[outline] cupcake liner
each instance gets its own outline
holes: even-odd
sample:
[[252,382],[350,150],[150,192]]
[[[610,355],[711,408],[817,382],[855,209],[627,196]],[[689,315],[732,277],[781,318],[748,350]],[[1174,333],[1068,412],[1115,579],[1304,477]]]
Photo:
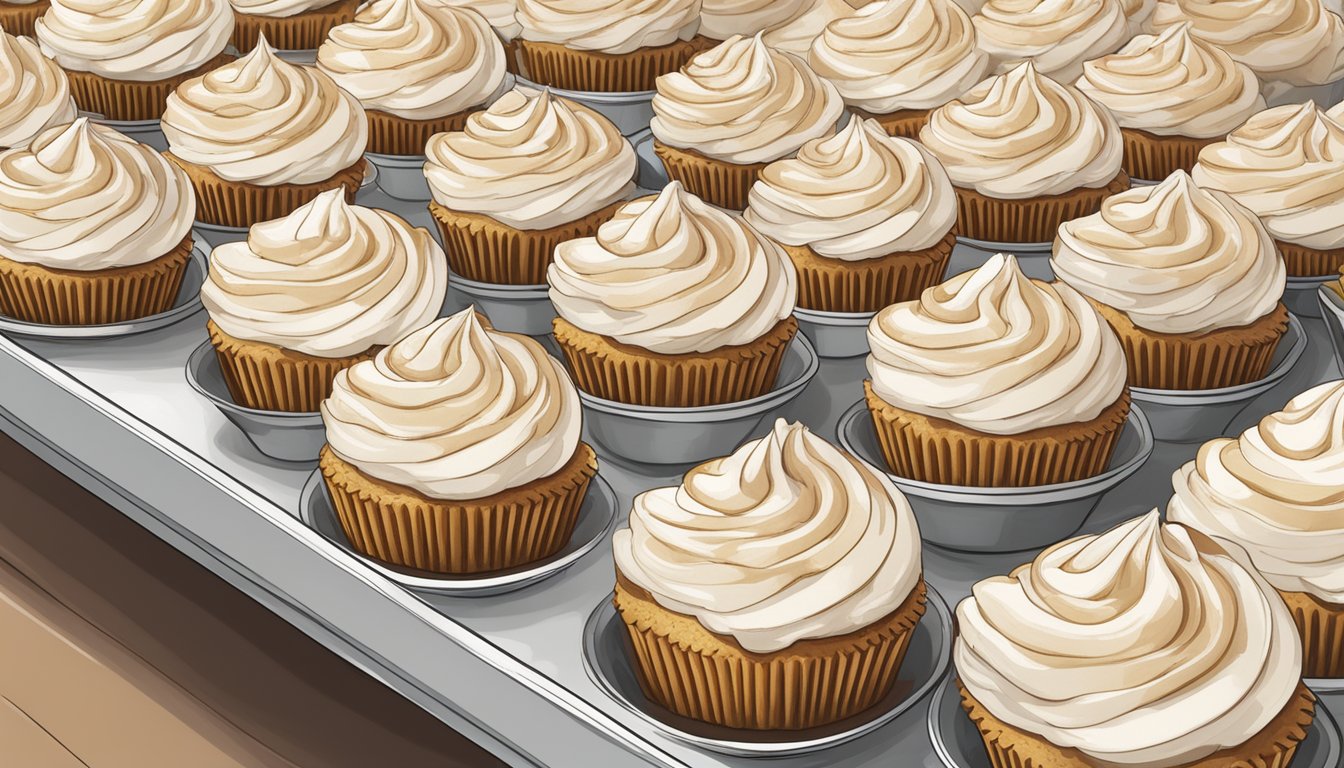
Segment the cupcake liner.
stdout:
[[686,189],[710,204],[736,211],[742,211],[747,207],[749,191],[759,177],[761,172],[770,163],[759,163],[740,165],[712,158],[691,149],[670,147],[655,138],[653,151],[662,162],[670,180],[681,182]]
[[1304,653],[1303,677],[1333,679],[1344,678],[1344,606],[1326,604],[1305,592],[1279,592],[1292,614],[1302,640]]
[[1285,262],[1287,275],[1291,277],[1322,277],[1338,275],[1344,266],[1344,248],[1321,250],[1276,240],[1276,244]]
[[172,308],[191,257],[192,239],[189,233],[170,253],[142,265],[95,271],[61,270],[13,261],[0,256],[0,313],[25,322],[53,325],[93,325],[122,322],[159,314]]
[[476,282],[511,285],[543,285],[547,283],[547,272],[556,246],[563,241],[595,235],[599,226],[611,218],[624,202],[619,201],[575,221],[547,229],[535,230],[521,230],[502,223],[487,215],[454,211],[434,202],[429,203],[430,211],[440,230],[450,268],[457,275]]
[[561,45],[520,39],[516,41],[519,67],[528,79],[538,84],[566,90],[597,92],[633,92],[655,90],[658,76],[678,70],[696,54],[713,46],[715,41],[697,35],[689,41],[677,41],[664,46],[641,48],[627,54],[611,54],[573,49]]
[[875,114],[853,107],[848,107],[851,112],[863,119],[872,119],[877,121],[889,135],[918,141],[920,131],[927,122],[930,110],[924,109],[906,109],[886,114]]
[[502,41],[505,53],[505,57],[506,71],[515,75],[520,75],[524,74],[520,67],[518,50],[519,50],[518,39]]
[[762,337],[748,344],[721,348],[710,352],[675,355],[662,355],[581,330],[559,316],[554,320],[554,335],[565,356],[577,386],[584,391],[604,399],[633,405],[663,407],[695,407],[742,401],[765,394],[770,391],[776,381],[786,348],[797,332],[797,321],[791,316],[781,321]]
[[842,636],[799,641],[776,653],[755,653],[745,650],[733,638],[708,632],[696,619],[661,608],[649,593],[618,574],[615,603],[633,646],[637,676],[644,693],[653,701],[682,716],[727,727],[761,730],[796,730],[820,726],[853,716],[883,700],[895,682],[915,627],[925,610],[925,587],[922,580],[895,611],[871,625]]
[[259,410],[304,413],[317,412],[322,401],[330,395],[334,379],[340,371],[361,361],[373,358],[382,347],[374,347],[357,355],[335,358],[316,357],[264,343],[238,339],[227,334],[212,321],[207,321],[207,328],[230,394],[238,405]]
[[366,151],[377,154],[414,156],[424,155],[429,138],[438,133],[464,130],[467,119],[477,108],[473,108],[449,116],[422,120],[413,120],[377,110],[366,110],[369,132]]
[[1079,188],[1062,194],[1017,200],[993,198],[963,187],[955,187],[959,207],[957,229],[962,236],[978,240],[1003,243],[1036,243],[1053,241],[1061,223],[1097,212],[1104,198],[1130,188],[1130,178],[1123,170],[1103,188]]
[[145,82],[113,80],[88,72],[66,69],[73,97],[79,109],[102,115],[106,120],[123,121],[159,120],[166,109],[166,99],[180,84],[231,62],[235,58],[232,54],[220,53],[211,60],[191,71],[163,80]]
[[1207,138],[1196,138],[1180,136],[1160,136],[1139,130],[1124,128],[1122,132],[1123,154],[1122,166],[1130,177],[1150,181],[1162,181],[1177,170],[1192,171],[1198,159],[1198,155],[1204,147],[1222,140],[1223,136]]
[[40,0],[31,4],[13,4],[0,2],[0,26],[6,33],[16,36],[36,37],[35,21],[44,15],[50,4],[48,0]]
[[345,186],[347,203],[353,203],[365,171],[365,160],[361,157],[355,163],[323,181],[307,184],[284,184],[265,186],[226,180],[216,175],[211,169],[181,160],[170,152],[164,154],[186,172],[191,181],[197,195],[197,220],[215,225],[246,228],[256,223],[282,218],[313,199],[323,192]]
[[828,258],[817,254],[810,247],[781,245],[791,258],[798,274],[798,306],[808,310],[852,313],[875,312],[893,303],[915,299],[926,289],[941,282],[956,241],[955,234],[949,233],[933,247],[920,251],[896,253],[876,258],[851,261]]
[[570,539],[590,482],[597,472],[596,455],[588,445],[581,442],[570,461],[555,474],[479,500],[451,501],[426,498],[411,489],[371,478],[340,458],[326,445],[319,455],[319,466],[342,526],[353,547],[365,555],[393,565],[430,572],[459,574],[497,571],[541,560],[559,551]]
[[1084,422],[1041,428],[1014,435],[996,435],[977,432],[947,420],[906,411],[882,400],[874,391],[870,381],[864,381],[865,397],[886,463],[894,475],[918,481],[953,486],[1020,488],[1074,481],[1093,477],[1105,471],[1130,409],[1129,391],[1094,419]]
[[235,23],[231,43],[243,54],[255,48],[259,37],[264,34],[269,44],[276,50],[316,50],[326,39],[328,33],[333,27],[354,21],[359,0],[339,0],[328,5],[286,17],[272,17],[248,14],[234,10]]

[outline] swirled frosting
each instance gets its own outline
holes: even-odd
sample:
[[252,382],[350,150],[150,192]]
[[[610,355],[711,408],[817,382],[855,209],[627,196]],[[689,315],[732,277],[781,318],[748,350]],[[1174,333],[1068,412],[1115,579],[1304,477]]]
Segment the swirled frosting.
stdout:
[[578,449],[582,418],[578,393],[563,368],[534,338],[493,330],[470,308],[450,317],[439,319],[413,332],[378,353],[376,357],[339,372],[331,395],[321,406],[329,446],[335,454],[371,477],[411,488],[427,497],[448,500],[480,499],[553,475],[566,465]]
[[1344,78],[1344,19],[1326,10],[1321,0],[1160,0],[1153,16],[1153,27],[1157,30],[1186,21],[1190,22],[1193,35],[1225,50],[1236,60],[1249,66],[1265,81],[1280,81],[1295,85],[1320,85]]
[[1019,199],[1064,193],[1075,189],[1103,187],[1120,173],[1123,148],[1120,131],[1112,114],[1073,88],[1038,74],[1029,61],[1006,73],[983,81],[964,96],[933,111],[919,138],[943,164],[954,184],[1000,199]]
[[874,392],[884,401],[908,411],[944,419],[982,433],[1004,435],[1092,420],[1122,397],[1127,369],[1119,339],[1091,305],[1067,285],[1032,281],[1022,273],[1014,256],[997,254],[980,267],[924,291],[920,299],[891,305],[872,318],[867,333],[871,351],[866,363]]
[[609,120],[585,106],[551,95],[549,91],[528,94],[516,89],[499,98],[489,109],[468,117],[464,131],[437,134],[427,143],[425,173],[435,201],[452,210],[484,214],[518,229],[546,229],[576,220],[630,196],[638,166],[634,149]]
[[896,610],[918,584],[922,574],[919,531],[909,503],[888,478],[810,432],[805,426],[778,419],[769,435],[741,446],[731,455],[702,464],[688,472],[680,486],[652,489],[634,498],[628,527],[617,531],[612,542],[618,573],[650,593],[661,607],[696,618],[708,631],[732,636],[744,649],[762,654],[782,650],[798,641],[842,635],[867,627]]
[[274,18],[285,18],[295,16],[310,11],[320,9],[332,4],[335,0],[227,0],[236,12],[250,16],[256,16]]
[[[805,59],[813,43],[830,22],[853,15],[856,9],[844,0],[811,0],[802,10],[791,19],[765,32],[762,37],[766,45],[776,50],[788,52]],[[740,34],[748,30],[739,30]]]
[[886,114],[905,109],[932,109],[959,97],[982,80],[988,69],[988,57],[977,48],[975,29],[966,13],[951,0],[880,0],[858,9],[855,14],[829,23],[808,52],[808,63],[820,76],[834,84],[847,104],[873,113]]
[[781,248],[736,216],[706,204],[673,181],[657,195],[628,202],[591,237],[564,242],[557,246],[548,274],[549,293],[559,315],[581,329],[658,353],[677,354],[709,351],[755,341],[792,313],[796,302],[797,278],[791,261]]
[[429,5],[441,5],[473,10],[484,17],[503,42],[511,42],[521,33],[521,25],[517,19],[517,0],[421,0],[422,3]]
[[307,184],[326,180],[361,159],[367,140],[367,116],[357,100],[316,68],[291,64],[277,57],[263,38],[248,55],[179,86],[169,97],[161,125],[173,154],[186,162],[206,167],[225,180],[268,186],[283,184]]
[[1129,24],[1130,35],[1135,36],[1149,33],[1152,26],[1151,22],[1158,0],[1120,0]]
[[663,46],[694,37],[700,25],[700,0],[517,0],[517,19],[522,28],[521,35],[523,40],[559,44],[578,50],[595,51],[610,54],[627,54],[639,49]]
[[1025,61],[1032,61],[1039,72],[1062,82],[1073,82],[1081,75],[1083,62],[1116,51],[1130,39],[1130,24],[1120,0],[989,0],[972,20],[976,28],[979,48],[989,55],[997,73],[1007,72]]
[[854,117],[839,134],[805,143],[796,158],[777,161],[767,166],[751,190],[745,219],[772,240],[794,246],[807,245],[820,256],[853,261],[930,248],[947,235],[957,220],[957,199],[949,179],[933,156],[915,142],[888,136],[879,123]]
[[112,129],[91,123],[82,117],[67,125],[50,128],[37,136],[29,146],[0,153],[0,258],[56,269],[86,271],[113,269],[143,264],[171,253],[189,235],[195,214],[195,198],[187,175],[156,151]]
[[41,55],[37,44],[31,38],[11,36],[0,29],[0,149],[26,146],[34,137],[47,128],[72,122],[77,115],[67,75],[55,62]]
[[652,107],[655,114],[650,127],[658,140],[669,146],[688,148],[729,163],[747,164],[772,161],[792,154],[808,140],[832,133],[845,107],[834,86],[817,76],[800,58],[767,48],[759,34],[754,37],[735,36],[693,58],[680,72],[659,76]]
[[1157,185],[1130,189],[1105,199],[1100,212],[1062,224],[1058,232],[1050,265],[1058,278],[1096,301],[1125,313],[1135,325],[1158,333],[1201,334],[1218,329],[1244,326],[1271,312],[1281,300],[1286,283],[1286,269],[1270,236],[1256,215],[1222,192],[1198,187],[1184,171],[1178,171]]
[[427,230],[414,227],[388,211],[348,205],[340,188],[324,192],[286,217],[253,225],[245,241],[221,245],[212,252],[209,276],[201,290],[201,298],[212,320],[228,335],[320,357],[337,358],[359,354],[375,346],[386,345],[435,318],[442,306],[447,286],[446,256]]
[[1078,89],[1110,110],[1121,127],[1146,131],[1153,134],[1206,138],[1225,135],[1265,106],[1257,76],[1246,66],[1234,61],[1227,53],[1190,35],[1186,23],[1168,28],[1158,35],[1142,35],[1133,39],[1117,53],[1084,63],[1084,74],[1076,81]]
[[49,10],[36,21],[36,35],[42,51],[66,70],[85,71],[110,79],[126,81],[153,81],[166,79],[198,68],[222,52],[228,43],[234,27],[233,12],[227,0],[183,0],[172,2],[157,0],[52,0]]
[[1271,234],[1278,240],[1321,250],[1344,247],[1344,126],[1329,118],[1310,101],[1300,105],[1287,105],[1262,111],[1227,136],[1225,141],[1204,148],[1192,175],[1200,186],[1222,190],[1258,215]]
[[815,0],[703,0],[700,17],[701,21],[699,32],[703,36],[717,40],[723,40],[734,35],[750,35],[782,25],[809,9]]

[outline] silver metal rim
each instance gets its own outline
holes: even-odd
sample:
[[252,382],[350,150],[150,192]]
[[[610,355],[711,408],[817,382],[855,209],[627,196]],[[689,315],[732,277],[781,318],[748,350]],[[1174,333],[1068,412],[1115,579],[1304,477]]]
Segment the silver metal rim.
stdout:
[[1216,389],[1181,391],[1130,387],[1133,401],[1168,406],[1187,406],[1196,407],[1232,403],[1253,399],[1273,387],[1289,373],[1301,357],[1307,346],[1307,337],[1300,320],[1294,314],[1289,313],[1289,330],[1293,335],[1290,347],[1273,369],[1262,379],[1245,384]]
[[651,101],[656,94],[657,90],[626,92],[603,92],[575,91],[546,86],[535,82],[521,76],[515,76],[517,85],[536,90],[549,89],[552,94],[573,100],[615,105],[622,105],[633,104]]
[[979,240],[961,236],[957,236],[957,242],[982,251],[1005,253],[1017,255],[1050,255],[1053,247],[1053,242],[1021,243],[1007,243]]
[[321,422],[321,415],[320,411],[308,412],[291,412],[256,409],[241,405],[232,400],[209,390],[200,383],[196,373],[201,364],[214,354],[214,348],[211,342],[207,340],[200,345],[189,355],[184,371],[188,385],[199,395],[213,404],[222,411],[281,420],[291,420],[298,422],[294,426],[306,426]]

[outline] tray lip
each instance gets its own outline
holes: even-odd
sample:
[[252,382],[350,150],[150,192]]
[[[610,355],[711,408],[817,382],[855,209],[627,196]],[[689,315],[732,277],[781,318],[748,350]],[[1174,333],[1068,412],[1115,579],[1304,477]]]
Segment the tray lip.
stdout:
[[793,313],[799,320],[819,325],[834,327],[867,327],[880,310],[869,312],[836,312],[806,309],[796,306]]
[[1261,379],[1243,384],[1220,388],[1199,390],[1171,390],[1130,387],[1132,398],[1136,401],[1158,406],[1177,407],[1220,405],[1229,405],[1250,400],[1271,389],[1286,377],[1297,364],[1306,350],[1308,341],[1304,326],[1296,315],[1290,312],[1288,330],[1294,334],[1291,345],[1277,364]]
[[1323,302],[1329,302],[1330,306],[1342,317],[1344,317],[1344,298],[1341,298],[1335,291],[1331,290],[1328,286],[1331,281],[1327,281],[1318,287],[1318,295]]
[[1054,241],[1021,243],[1012,243],[981,240],[957,234],[956,239],[958,244],[967,246],[979,251],[1011,254],[1015,256],[1023,256],[1038,257],[1044,255],[1052,255]]
[[315,423],[321,423],[321,411],[293,412],[256,409],[236,403],[231,397],[226,398],[208,390],[198,379],[196,372],[202,365],[208,365],[214,351],[214,345],[207,339],[195,348],[190,354],[184,367],[184,377],[192,390],[222,411],[240,413],[251,417],[285,421],[303,422],[294,426],[310,426]]

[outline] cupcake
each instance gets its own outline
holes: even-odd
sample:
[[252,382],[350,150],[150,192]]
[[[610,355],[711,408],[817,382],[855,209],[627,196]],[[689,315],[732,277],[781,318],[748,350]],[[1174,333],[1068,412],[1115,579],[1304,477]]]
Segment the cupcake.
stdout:
[[1059,229],[1050,263],[1057,277],[1089,298],[1118,334],[1125,349],[1131,386],[1153,389],[1190,390],[1221,388],[1259,380],[1267,374],[1275,348],[1288,326],[1288,311],[1281,301],[1286,282],[1284,265],[1267,230],[1254,214],[1221,191],[1199,188],[1183,170],[1156,185],[1135,188],[1110,197],[1098,213],[1065,223]]
[[682,716],[738,729],[789,730],[812,728],[848,718],[880,702],[892,688],[926,602],[919,531],[909,503],[889,479],[810,432],[804,425],[777,420],[770,434],[689,471],[679,487],[656,488],[634,497],[628,526],[613,534],[616,575],[615,605],[632,643],[640,686],[656,702]]
[[217,246],[212,253],[209,274],[200,294],[209,316],[208,330],[230,393],[238,405],[267,411],[314,412],[329,392],[338,371],[372,357],[384,346],[436,318],[442,308],[448,283],[444,254],[427,230],[414,227],[388,211],[347,205],[341,190],[328,190],[284,218],[253,225],[246,240]]
[[745,219],[760,232],[785,247],[799,275],[798,307],[820,311],[853,313],[874,312],[894,302],[916,299],[926,288],[940,282],[955,243],[956,195],[945,172],[929,152],[911,140],[889,137],[879,123],[854,117],[839,134],[805,143],[796,157],[768,164],[751,190]]
[[54,62],[41,54],[36,43],[28,37],[16,37],[8,34],[0,26],[0,150],[24,147],[41,132],[52,127],[73,122],[76,116],[76,106],[71,96],[70,85],[66,75]]
[[751,35],[783,25],[811,9],[816,0],[703,0],[700,15],[699,35],[717,41],[725,40],[735,35]]
[[167,98],[179,84],[230,61],[234,57],[224,52],[233,29],[233,13],[227,0],[182,0],[175,2],[151,2],[147,0],[52,0],[50,9],[36,23],[36,36],[42,52],[67,71],[73,96],[80,109],[117,121],[156,121],[164,111]]
[[421,0],[426,5],[441,5],[474,11],[483,16],[499,38],[504,48],[508,72],[519,74],[517,55],[517,40],[522,28],[517,18],[517,0]]
[[553,250],[563,241],[595,235],[600,224],[613,216],[618,206],[633,192],[638,162],[634,149],[611,122],[594,110],[548,93],[514,90],[501,97],[488,109],[469,116],[463,131],[439,134],[429,139],[425,172],[433,200],[428,207],[440,229],[453,272],[472,281],[500,284],[544,285]]
[[333,27],[353,21],[360,0],[228,0],[232,7],[235,21],[232,43],[239,51],[251,51],[262,37],[279,50],[311,51],[321,45]]
[[1121,167],[1124,145],[1114,116],[1074,88],[1038,74],[1030,62],[978,84],[964,96],[933,111],[918,138],[941,161],[957,190],[959,204],[958,233],[965,237],[1000,243],[1034,243],[1051,241],[1060,222],[1096,212],[1105,196],[1129,188],[1129,179]]
[[123,322],[164,312],[174,304],[191,254],[195,202],[187,177],[154,149],[82,117],[67,125],[52,127],[39,134],[28,147],[0,153],[0,313],[25,322],[52,325],[87,325]]
[[1304,675],[1310,678],[1344,678],[1344,549],[1344,381],[1332,381],[1316,387],[1292,399],[1282,411],[1270,414],[1236,438],[1218,438],[1201,446],[1197,458],[1174,472],[1174,494],[1167,508],[1168,518],[1215,537],[1231,540],[1247,550],[1256,570],[1279,592],[1294,616],[1304,647]]
[[46,11],[50,6],[48,0],[0,0],[0,29],[17,36],[26,36],[30,37],[35,36],[36,22]]
[[1227,53],[1190,35],[1188,23],[1169,27],[1158,35],[1138,35],[1117,53],[1084,63],[1084,74],[1076,81],[1077,88],[1116,116],[1124,142],[1124,170],[1133,178],[1148,180],[1164,179],[1176,170],[1191,171],[1202,148],[1220,139],[1265,106],[1258,79],[1248,67],[1233,60]]
[[472,308],[414,331],[369,359],[340,372],[322,409],[328,444],[320,453],[319,467],[342,526],[355,550],[393,565],[440,573],[480,573],[516,567],[552,556],[569,541],[591,480],[598,470],[594,451],[580,440],[582,417],[578,396],[562,365],[531,337],[495,331]]
[[607,400],[643,406],[694,407],[740,401],[763,395],[773,387],[787,346],[798,330],[792,314],[797,296],[797,277],[792,263],[782,249],[737,216],[712,207],[672,182],[657,195],[626,203],[592,236],[559,243],[548,276],[550,297],[557,311],[554,333],[580,389]]
[[988,57],[976,47],[976,33],[968,15],[951,0],[880,0],[860,8],[855,15],[832,21],[814,42],[806,57],[815,73],[835,85],[850,110],[862,116],[876,118],[891,135],[917,138],[930,110],[962,96],[985,77],[988,70]]
[[[767,46],[775,50],[790,53],[805,60],[814,41],[820,36],[827,25],[836,20],[853,16],[855,12],[854,6],[844,0],[811,0],[791,19],[766,31],[763,35],[763,40]],[[745,36],[749,34],[746,29],[738,32]]]
[[1007,72],[1030,60],[1040,74],[1065,83],[1072,83],[1082,74],[1084,62],[1117,51],[1131,38],[1130,23],[1121,0],[989,0],[973,18],[979,48],[988,55],[996,75]]
[[290,64],[277,57],[263,37],[255,49],[237,61],[186,82],[170,95],[162,123],[169,146],[169,158],[178,163],[193,181],[200,203],[199,220],[217,225],[242,227],[285,216],[326,190],[344,189],[347,201],[352,201],[364,176],[364,153],[368,132],[364,111],[356,99],[315,68]]
[[1079,768],[1120,765],[1153,768],[1280,768],[1290,765],[1314,718],[1315,696],[1301,683],[1301,653],[1290,614],[1268,584],[1251,568],[1244,551],[1179,525],[1163,525],[1155,510],[1098,535],[1087,535],[1056,544],[1010,574],[979,581],[956,610],[959,633],[952,652],[963,707],[980,733],[993,765]]
[[692,59],[680,72],[660,77],[652,106],[655,116],[651,123],[655,150],[671,179],[681,182],[690,191],[716,206],[737,210],[745,208],[749,191],[766,164],[793,154],[808,140],[832,134],[843,112],[843,101],[834,86],[817,76],[799,57],[767,48],[759,34],[753,38],[735,36]]
[[1130,407],[1120,343],[1088,301],[1066,285],[1027,279],[1011,255],[998,254],[974,271],[964,273],[925,291],[918,300],[899,303],[880,311],[870,323],[865,396],[888,467],[899,476],[926,483],[986,487],[1023,487],[1068,482],[1092,477],[1105,471]]

